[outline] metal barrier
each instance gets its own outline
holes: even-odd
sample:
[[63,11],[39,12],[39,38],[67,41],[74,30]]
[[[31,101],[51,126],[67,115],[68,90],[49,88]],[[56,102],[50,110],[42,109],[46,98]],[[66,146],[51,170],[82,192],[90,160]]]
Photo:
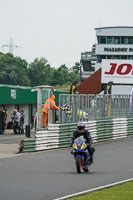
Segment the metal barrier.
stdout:
[[[46,131],[37,131],[36,136],[35,134],[35,139],[27,139],[23,140],[23,147],[22,152],[38,151],[43,150],[54,149],[66,147],[70,147],[70,139],[74,130],[77,128],[77,123],[69,123],[65,124],[49,124],[48,126],[48,130]],[[94,143],[104,142],[112,140],[119,139],[117,138],[133,137],[133,118],[118,118],[120,119],[115,119],[97,120],[86,122],[86,128],[90,133]]]
[[[88,122],[88,121],[109,119],[124,118],[129,118],[133,117],[133,96],[131,95],[82,95],[76,94],[72,95],[66,94],[60,94],[59,101],[59,107],[61,107],[66,104],[68,104],[71,111],[71,116],[67,116],[66,111],[59,110],[61,111],[51,110],[53,111],[49,110],[49,115],[48,124],[55,124],[60,123],[58,124],[71,123],[77,123],[81,121]],[[43,105],[42,104],[38,104],[37,121],[37,130],[40,130],[42,127],[42,109]]]
[[60,111],[59,122],[60,123],[76,123],[80,121],[82,121],[86,122],[94,120],[105,119],[124,118],[133,117],[133,96],[131,95],[80,95],[76,94],[72,95],[64,94],[60,94],[60,107],[64,105],[64,104],[68,104],[70,108],[72,113],[71,117],[67,116],[65,111]]

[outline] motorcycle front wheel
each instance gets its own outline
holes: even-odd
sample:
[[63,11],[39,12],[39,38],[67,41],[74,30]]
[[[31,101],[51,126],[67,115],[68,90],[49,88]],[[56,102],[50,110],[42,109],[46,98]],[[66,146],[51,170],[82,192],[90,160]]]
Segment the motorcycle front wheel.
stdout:
[[82,158],[78,157],[76,159],[76,164],[77,172],[80,173],[81,173],[82,164],[81,163],[81,159]]

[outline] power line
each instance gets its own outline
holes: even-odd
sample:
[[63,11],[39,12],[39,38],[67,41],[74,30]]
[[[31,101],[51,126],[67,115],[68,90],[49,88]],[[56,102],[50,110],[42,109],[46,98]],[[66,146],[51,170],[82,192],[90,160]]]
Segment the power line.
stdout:
[[16,48],[20,47],[18,48],[22,48],[21,47],[14,44],[13,43],[13,38],[10,38],[9,43],[10,44],[2,45],[2,47],[4,51],[4,47],[9,47],[9,53],[13,54],[13,50],[14,46]]

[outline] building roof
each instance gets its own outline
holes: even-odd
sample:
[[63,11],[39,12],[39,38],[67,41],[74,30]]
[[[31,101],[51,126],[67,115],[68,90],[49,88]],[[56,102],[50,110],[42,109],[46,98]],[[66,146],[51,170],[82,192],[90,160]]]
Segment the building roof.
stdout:
[[31,87],[19,86],[12,85],[0,84],[0,93],[3,95],[0,95],[0,103],[1,105],[8,104],[32,104],[37,102],[37,91],[33,92],[32,91],[33,89],[37,89],[35,87]]
[[114,26],[110,27],[101,27],[95,28],[95,30],[102,29],[107,29],[120,28],[132,28],[133,30],[133,26]]
[[5,88],[18,89],[23,89],[30,90],[35,88],[37,87],[30,87],[24,86],[14,85],[0,84],[0,88]]
[[95,72],[89,77],[82,82],[81,82],[79,86],[77,86],[76,91],[78,91],[80,95],[81,94],[96,94],[100,93],[102,89],[101,80],[101,68]]

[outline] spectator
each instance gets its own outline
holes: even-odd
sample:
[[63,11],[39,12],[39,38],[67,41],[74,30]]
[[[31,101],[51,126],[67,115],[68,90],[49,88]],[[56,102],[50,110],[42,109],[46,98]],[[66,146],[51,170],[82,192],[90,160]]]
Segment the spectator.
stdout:
[[14,123],[15,116],[16,112],[14,111],[17,109],[13,109],[13,113],[11,113],[10,118],[12,119],[12,123]]
[[4,134],[5,127],[6,115],[4,110],[2,106],[1,105],[0,116],[0,134]]
[[48,123],[48,111],[49,109],[53,109],[60,110],[60,108],[55,105],[55,100],[54,102],[55,97],[53,93],[50,98],[47,99],[42,110],[43,114],[42,121],[42,127],[45,128],[45,127]]
[[14,110],[15,114],[15,115],[13,127],[14,134],[17,134],[18,133],[17,130],[20,132],[20,114],[17,109]]
[[24,117],[25,119],[24,111],[22,109],[20,112],[20,133],[24,134]]

